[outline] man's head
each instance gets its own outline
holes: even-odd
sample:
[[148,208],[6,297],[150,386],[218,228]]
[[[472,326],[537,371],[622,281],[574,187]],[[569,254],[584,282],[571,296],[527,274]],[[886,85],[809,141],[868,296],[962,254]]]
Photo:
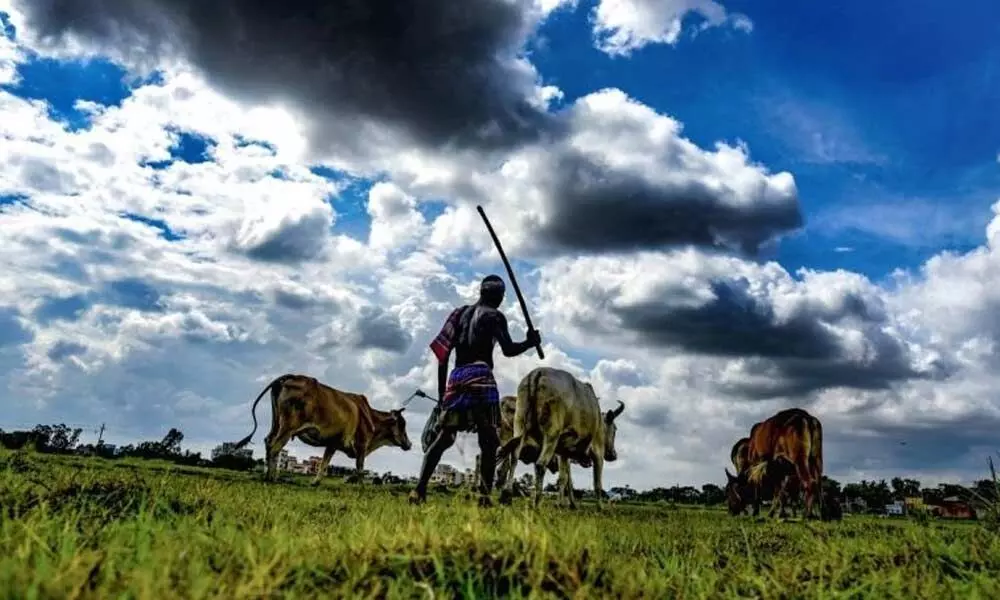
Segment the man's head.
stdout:
[[505,285],[502,279],[498,275],[492,274],[483,279],[480,286],[480,302],[493,308],[498,308],[501,304],[503,300],[505,292]]

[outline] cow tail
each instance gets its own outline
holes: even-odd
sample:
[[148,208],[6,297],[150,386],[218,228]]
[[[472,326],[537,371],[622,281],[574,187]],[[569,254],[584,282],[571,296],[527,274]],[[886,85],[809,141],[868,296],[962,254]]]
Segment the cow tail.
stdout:
[[[272,381],[268,384],[264,388],[256,398],[252,404],[251,412],[253,421],[253,428],[250,434],[236,443],[234,449],[239,449],[250,442],[257,429],[258,425],[255,413],[256,407],[263,395],[273,388],[276,389],[282,385],[284,381],[288,379],[290,375],[282,375]],[[272,394],[272,410],[274,410],[274,394]]]

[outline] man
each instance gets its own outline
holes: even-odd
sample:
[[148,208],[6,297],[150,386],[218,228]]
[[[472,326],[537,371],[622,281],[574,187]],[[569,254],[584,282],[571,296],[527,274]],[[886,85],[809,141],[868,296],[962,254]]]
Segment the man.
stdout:
[[[498,309],[504,299],[505,285],[498,275],[489,275],[481,281],[479,300],[474,304],[460,307],[452,311],[439,334],[429,345],[438,360],[438,393],[440,413],[436,434],[433,430],[429,433],[433,440],[426,449],[418,484],[408,497],[411,503],[417,504],[425,501],[428,482],[444,451],[452,446],[459,431],[477,433],[481,459],[479,478],[480,506],[492,505],[490,497],[494,481],[496,454],[499,447],[500,397],[492,371],[494,344],[498,342],[505,357],[515,357],[540,344],[540,334],[535,330],[529,330],[525,341],[516,343],[511,340],[505,316]],[[456,355],[455,368],[448,378],[448,363],[453,348]]]

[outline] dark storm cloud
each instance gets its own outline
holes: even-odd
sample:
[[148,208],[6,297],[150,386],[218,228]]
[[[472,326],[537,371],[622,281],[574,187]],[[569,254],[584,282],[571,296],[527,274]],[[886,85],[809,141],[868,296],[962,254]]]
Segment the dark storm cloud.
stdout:
[[320,258],[327,247],[331,222],[329,214],[322,211],[314,211],[296,220],[285,220],[278,227],[266,231],[261,235],[249,240],[233,240],[230,244],[231,249],[255,260],[272,263],[289,264],[304,262]]
[[536,135],[547,121],[546,113],[528,103],[524,76],[508,60],[520,48],[532,25],[529,1],[485,0],[457,2],[453,0],[290,0],[283,2],[256,0],[23,0],[20,4],[32,29],[47,39],[73,34],[134,57],[184,55],[203,70],[212,81],[236,96],[253,100],[283,98],[297,103],[318,117],[332,115],[349,122],[352,116],[395,125],[425,145],[438,146],[449,143],[477,147],[506,146]]
[[[657,185],[637,175],[615,172],[584,157],[568,153],[558,160],[549,188],[553,211],[547,223],[537,233],[542,239],[561,249],[575,252],[636,250],[689,244],[704,247],[719,247],[755,254],[762,243],[778,234],[800,227],[803,223],[796,195],[792,192],[778,201],[755,201],[735,204],[727,202],[720,192],[709,188],[705,182],[692,179],[672,185]],[[763,194],[778,194],[775,190],[762,186]]]
[[[407,134],[421,147],[512,151],[538,141],[556,159],[547,172],[545,190],[551,202],[551,217],[533,236],[547,251],[572,252],[617,251],[690,244],[755,252],[763,242],[802,225],[796,192],[776,189],[768,182],[750,197],[729,201],[729,191],[710,189],[704,182],[653,183],[640,176],[622,173],[560,145],[575,126],[569,113],[551,113],[528,100],[534,94],[532,76],[512,62],[540,17],[530,0],[359,0],[267,2],[260,0],[22,0],[29,26],[43,37],[56,39],[66,34],[77,35],[132,58],[183,55],[201,68],[212,83],[235,97],[257,102],[282,98],[304,109],[311,119],[309,135],[314,149],[336,148],[338,152],[363,156],[372,152],[369,133],[385,126]],[[319,249],[310,231],[281,233],[239,249],[254,259],[290,263],[314,258]],[[645,122],[618,123],[618,137],[645,136]],[[476,187],[460,181],[443,193],[456,198],[474,196]],[[683,156],[673,168],[686,170]]]
[[[741,279],[712,281],[713,300],[698,307],[675,307],[663,302],[650,301],[611,308],[624,328],[636,333],[646,342],[655,346],[678,347],[691,352],[722,357],[747,357],[750,370],[758,368],[762,376],[777,368],[779,378],[769,378],[767,384],[741,383],[733,390],[751,397],[764,398],[783,395],[798,395],[829,387],[843,386],[860,389],[882,389],[897,381],[915,378],[947,375],[947,368],[938,364],[929,372],[918,372],[913,368],[909,352],[900,340],[882,331],[883,313],[857,294],[846,297],[837,314],[819,314],[803,309],[782,322],[776,319],[774,307],[769,301],[751,295],[748,281]],[[848,359],[838,339],[825,325],[844,321],[859,325],[870,343],[875,347],[876,359],[859,363]]]
[[[970,414],[954,420],[933,420],[924,418],[917,414],[910,414],[906,424],[881,424],[860,416],[843,422],[833,417],[824,418],[824,450],[827,472],[845,472],[852,469],[897,472],[911,470],[969,470],[975,478],[988,476],[986,459],[996,447],[996,432],[1000,423],[994,415]],[[924,485],[933,486],[937,481],[925,481]]]
[[397,316],[376,307],[363,309],[355,326],[354,337],[352,344],[355,348],[363,349],[376,348],[393,352],[403,352],[408,348],[411,342],[411,335],[404,330]]

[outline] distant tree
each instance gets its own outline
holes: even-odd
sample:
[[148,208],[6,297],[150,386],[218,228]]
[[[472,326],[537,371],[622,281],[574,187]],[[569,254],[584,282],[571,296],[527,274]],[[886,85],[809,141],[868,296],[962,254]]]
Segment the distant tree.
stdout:
[[175,428],[171,428],[161,441],[160,443],[162,454],[168,456],[180,455],[181,451],[181,442],[184,438],[184,434],[179,430]]
[[211,465],[216,467],[237,470],[251,470],[254,466],[254,461],[252,455],[252,450],[245,448],[236,449],[232,442],[224,442],[213,449],[211,453]]
[[991,503],[1000,500],[1000,490],[995,482],[990,479],[983,479],[975,482],[972,487],[971,490],[974,499],[980,502],[987,502]]
[[891,483],[894,499],[901,500],[908,497],[920,496],[920,482],[913,479],[907,479],[896,477],[891,480]]
[[725,491],[716,484],[709,483],[703,485],[701,489],[701,501],[703,504],[711,506],[721,504],[726,501]]
[[831,495],[838,498],[842,497],[841,483],[824,475],[822,478],[822,483],[824,495]]

